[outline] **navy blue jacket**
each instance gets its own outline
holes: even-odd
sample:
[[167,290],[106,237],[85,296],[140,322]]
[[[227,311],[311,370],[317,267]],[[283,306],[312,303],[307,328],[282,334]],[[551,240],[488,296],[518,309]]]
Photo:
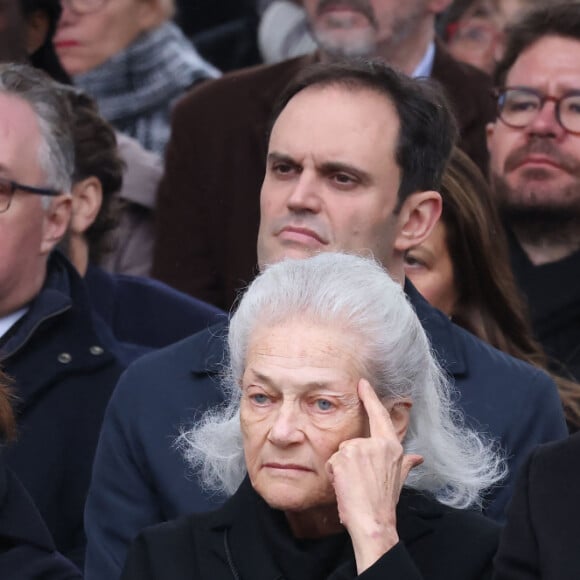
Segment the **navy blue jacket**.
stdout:
[[78,580],[82,578],[80,571],[56,551],[53,541],[32,500],[15,476],[6,467],[0,453],[0,579],[35,580]]
[[214,324],[225,313],[217,308],[176,290],[161,282],[148,278],[110,273],[94,265],[89,265],[84,279],[92,306],[101,318],[109,327],[118,341],[151,348],[160,348],[178,341]]
[[0,362],[6,373],[14,379],[17,399],[15,407],[18,423],[18,439],[6,452],[6,463],[16,474],[33,499],[52,535],[59,551],[82,567],[84,553],[83,510],[90,479],[91,466],[106,405],[123,368],[113,353],[115,345],[106,339],[106,329],[93,316],[83,282],[75,270],[62,255],[55,253],[50,257],[45,284],[25,315],[0,347]]
[[[189,426],[194,418],[207,407],[222,400],[219,384],[219,373],[223,363],[226,322],[167,348],[145,356],[130,367],[123,376],[108,407],[99,443],[85,515],[88,544],[85,573],[87,580],[119,579],[129,544],[143,527],[189,513],[211,509],[224,498],[208,497],[199,487],[173,443],[181,428]],[[486,514],[501,520],[513,486],[513,474],[537,443],[564,438],[567,432],[560,401],[555,385],[545,373],[494,349],[452,323],[441,313],[430,306],[408,282],[406,290],[443,366],[454,379],[459,394],[458,405],[465,413],[469,424],[497,438],[507,453],[510,471],[505,485],[494,490],[490,496]]]

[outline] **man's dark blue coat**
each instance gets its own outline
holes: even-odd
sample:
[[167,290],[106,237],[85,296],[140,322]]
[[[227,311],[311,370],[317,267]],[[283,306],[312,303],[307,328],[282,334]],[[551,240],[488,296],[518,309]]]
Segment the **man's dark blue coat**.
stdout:
[[[228,327],[224,322],[173,345],[144,357],[129,367],[121,379],[108,407],[98,448],[85,516],[85,523],[88,541],[85,574],[86,580],[113,580],[120,577],[129,544],[142,528],[182,515],[215,507],[223,498],[209,496],[200,489],[174,444],[181,428],[186,427],[206,408],[222,400],[219,377],[224,357],[224,340]],[[429,337],[442,365],[453,378],[458,392],[458,404],[465,414],[469,424],[497,439],[507,454],[510,473],[504,485],[490,493],[487,514],[501,520],[513,486],[513,474],[537,443],[564,438],[567,432],[560,401],[555,385],[546,374],[489,346],[450,322],[443,314],[432,308],[408,282],[406,291]]]

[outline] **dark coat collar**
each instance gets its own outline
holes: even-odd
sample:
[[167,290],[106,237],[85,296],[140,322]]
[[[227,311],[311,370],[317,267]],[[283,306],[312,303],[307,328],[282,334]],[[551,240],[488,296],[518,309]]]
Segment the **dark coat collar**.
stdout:
[[45,283],[15,332],[2,347],[0,360],[8,373],[18,377],[18,394],[22,408],[36,394],[66,376],[96,373],[105,366],[117,364],[117,359],[113,354],[117,347],[105,325],[94,317],[82,279],[64,256],[58,252],[54,252],[49,259]]
[[[449,375],[456,377],[463,375],[468,371],[462,344],[458,334],[460,330],[442,313],[434,308],[422,297],[409,280],[405,280],[405,287],[406,294],[430,340],[439,362]],[[192,352],[192,372],[197,375],[213,375],[219,373],[224,362],[224,353],[226,352],[227,320],[225,320],[196,335]]]
[[[249,533],[248,529],[253,527],[257,514],[254,502],[261,501],[252,490],[247,477],[236,493],[218,510],[205,515],[209,540],[207,547],[229,569],[236,568],[235,558],[232,559],[232,553],[243,551],[246,565],[255,568],[252,577],[258,580],[275,580],[280,578],[280,570],[269,551],[263,549],[263,542],[253,533]],[[433,532],[434,521],[442,517],[445,509],[438,502],[413,490],[404,488],[397,509],[397,526],[400,540],[408,547],[421,538]],[[201,568],[208,567],[200,577],[211,577],[214,572],[209,558],[200,564]],[[336,578],[343,578],[338,569]],[[197,521],[198,515],[192,521]]]

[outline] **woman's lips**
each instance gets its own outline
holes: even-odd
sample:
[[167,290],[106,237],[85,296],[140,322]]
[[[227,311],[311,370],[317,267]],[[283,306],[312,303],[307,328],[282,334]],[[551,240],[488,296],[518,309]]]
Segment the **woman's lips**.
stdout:
[[296,464],[292,464],[270,463],[264,463],[263,467],[280,470],[285,471],[283,470],[292,471],[303,471],[308,472],[312,470],[304,466]]
[[53,45],[57,48],[66,48],[75,47],[79,45],[79,42],[74,40],[56,40]]

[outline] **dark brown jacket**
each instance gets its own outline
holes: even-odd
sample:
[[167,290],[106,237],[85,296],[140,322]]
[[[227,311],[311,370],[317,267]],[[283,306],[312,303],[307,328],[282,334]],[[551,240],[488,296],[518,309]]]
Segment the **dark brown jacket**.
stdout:
[[[276,99],[286,85],[301,68],[315,60],[312,55],[272,65],[256,67],[236,72],[198,86],[179,103],[174,112],[171,138],[166,153],[166,169],[158,192],[156,241],[152,275],[181,290],[227,310],[232,304],[236,291],[252,280],[256,272],[256,245],[259,220],[259,193],[265,170],[267,128]],[[456,109],[462,138],[460,145],[482,167],[486,166],[485,124],[493,118],[493,108],[488,77],[475,69],[454,60],[438,44],[431,76],[442,83]]]

